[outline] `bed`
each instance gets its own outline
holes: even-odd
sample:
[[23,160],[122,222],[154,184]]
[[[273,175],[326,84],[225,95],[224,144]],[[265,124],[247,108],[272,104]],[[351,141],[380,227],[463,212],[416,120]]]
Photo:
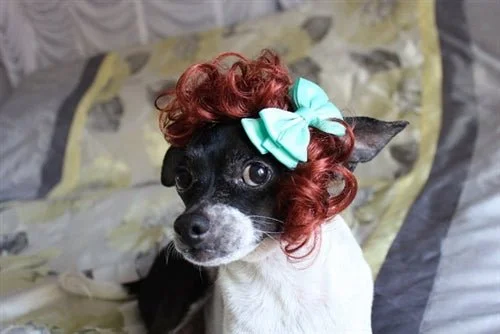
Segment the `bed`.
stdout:
[[375,160],[357,169],[360,189],[355,201],[343,215],[363,249],[376,281],[373,314],[373,333],[500,333],[500,169],[500,98],[497,93],[500,82],[500,46],[493,30],[485,32],[481,20],[493,21],[500,6],[464,1],[391,1],[353,2],[345,1],[305,3],[281,13],[240,23],[107,52],[35,71],[21,80],[0,106],[0,330],[4,333],[143,333],[134,301],[114,302],[68,295],[59,289],[56,279],[65,272],[79,272],[99,282],[129,282],[144,276],[165,241],[164,225],[183,209],[175,191],[161,187],[159,174],[164,153],[168,146],[160,133],[152,101],[158,92],[175,84],[180,73],[189,65],[228,50],[255,56],[262,48],[271,48],[282,54],[294,76],[302,76],[318,82],[347,115],[366,115],[388,120],[403,119],[411,123]]

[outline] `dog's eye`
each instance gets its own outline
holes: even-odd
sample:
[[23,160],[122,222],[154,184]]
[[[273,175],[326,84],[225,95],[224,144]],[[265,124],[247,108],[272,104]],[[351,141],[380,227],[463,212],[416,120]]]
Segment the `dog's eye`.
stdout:
[[262,185],[269,181],[271,174],[270,170],[265,164],[259,163],[254,162],[246,166],[243,172],[243,179],[246,184],[253,187]]
[[175,180],[176,188],[181,191],[184,191],[190,188],[193,183],[193,177],[191,173],[188,169],[184,168],[179,168],[176,172]]

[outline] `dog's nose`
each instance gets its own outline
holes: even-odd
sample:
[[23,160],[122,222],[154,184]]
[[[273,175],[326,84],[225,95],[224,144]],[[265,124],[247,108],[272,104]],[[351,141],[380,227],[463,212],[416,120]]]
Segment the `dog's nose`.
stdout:
[[203,240],[209,229],[209,220],[205,217],[201,215],[197,214],[184,214],[177,218],[174,224],[174,229],[176,233],[180,235],[184,242],[189,246],[193,247],[199,245]]

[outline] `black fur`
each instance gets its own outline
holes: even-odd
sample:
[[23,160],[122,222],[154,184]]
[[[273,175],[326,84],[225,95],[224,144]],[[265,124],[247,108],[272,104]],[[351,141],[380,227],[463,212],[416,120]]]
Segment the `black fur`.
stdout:
[[141,283],[139,288],[134,287],[139,293],[138,303],[141,316],[149,333],[167,333],[173,330],[183,321],[191,306],[204,296],[213,282],[213,278],[208,270],[199,268],[184,260],[180,255],[173,252],[167,253],[164,248],[155,260],[151,269],[148,275]]

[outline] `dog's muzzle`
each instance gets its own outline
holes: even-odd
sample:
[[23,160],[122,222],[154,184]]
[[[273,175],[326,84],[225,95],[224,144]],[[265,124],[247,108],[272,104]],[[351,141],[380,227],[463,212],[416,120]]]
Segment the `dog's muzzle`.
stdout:
[[248,254],[258,245],[260,236],[259,232],[254,228],[252,220],[246,215],[236,208],[222,204],[214,204],[210,205],[206,205],[193,211],[188,211],[182,214],[175,220],[173,228],[175,232],[174,243],[177,250],[189,261],[197,265],[210,266],[215,266],[240,259]]

